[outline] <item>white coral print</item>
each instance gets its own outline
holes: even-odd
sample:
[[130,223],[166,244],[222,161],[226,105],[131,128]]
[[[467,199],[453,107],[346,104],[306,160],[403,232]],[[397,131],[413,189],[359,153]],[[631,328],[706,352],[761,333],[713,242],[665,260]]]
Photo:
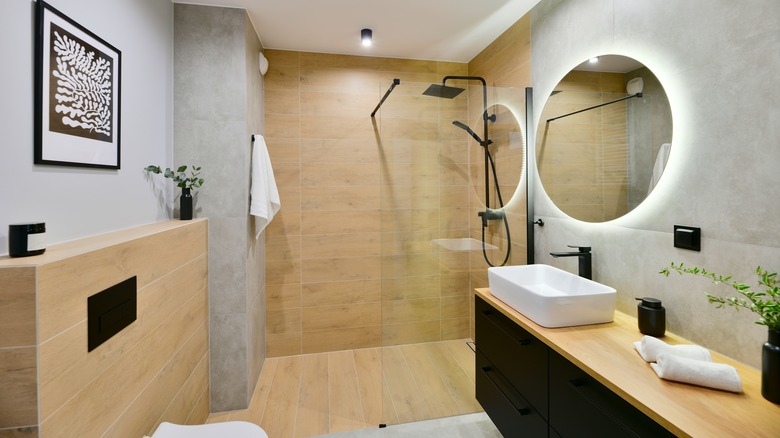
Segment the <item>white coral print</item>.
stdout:
[[83,46],[68,36],[55,31],[54,36],[53,49],[56,54],[56,69],[52,70],[52,75],[57,78],[55,98],[58,104],[54,107],[56,114],[62,114],[62,123],[68,126],[110,136],[111,132],[112,66],[110,61],[102,57],[97,57],[94,51],[87,52]]

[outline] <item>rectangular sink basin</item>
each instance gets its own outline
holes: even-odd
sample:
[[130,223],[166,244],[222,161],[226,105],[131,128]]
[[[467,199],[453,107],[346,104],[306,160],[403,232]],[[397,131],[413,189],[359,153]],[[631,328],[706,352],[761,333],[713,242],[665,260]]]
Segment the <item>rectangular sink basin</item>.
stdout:
[[613,321],[617,295],[615,289],[581,277],[549,265],[533,264],[533,265],[493,267],[488,269],[489,285],[492,295],[541,326],[551,328],[604,323]]

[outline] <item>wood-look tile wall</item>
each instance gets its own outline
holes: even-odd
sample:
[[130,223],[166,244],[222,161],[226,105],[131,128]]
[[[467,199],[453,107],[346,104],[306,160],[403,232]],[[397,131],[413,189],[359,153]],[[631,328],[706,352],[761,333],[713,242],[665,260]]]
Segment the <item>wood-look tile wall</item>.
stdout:
[[[600,222],[613,219],[626,214],[628,205],[628,191],[626,119],[626,102],[624,101],[556,120],[550,123],[540,122],[537,140],[537,164],[545,190],[559,208],[573,217],[586,221]],[[545,121],[550,118],[620,98],[625,96],[625,75],[621,73],[611,73],[572,71],[562,79],[556,88],[560,92],[550,97],[545,105],[541,120]]]
[[[466,74],[467,64],[267,50],[270,67],[265,79],[265,134],[282,202],[282,210],[266,230],[267,330],[268,357],[454,338],[468,336],[468,253],[441,254],[430,242],[435,238],[467,237],[469,185],[467,143],[460,137],[452,138],[451,120],[467,118],[467,95],[449,102],[421,95],[423,88],[449,74]],[[401,80],[374,120],[368,117],[395,77]]]
[[36,347],[35,302],[35,267],[20,267],[16,269],[0,269],[0,435],[14,433],[10,431],[28,426],[28,435],[18,431],[18,436],[37,436],[37,389],[36,384],[37,370]]
[[[488,108],[497,103],[509,109],[517,120],[518,126],[522,128],[524,142],[525,108],[524,88],[531,86],[530,13],[525,15],[470,61],[468,65],[468,74],[485,77],[488,87]],[[486,251],[492,263],[499,264],[504,260],[507,246],[512,245],[508,265],[521,265],[527,263],[526,212],[525,187],[519,187],[524,172],[523,165],[524,148],[507,147],[507,139],[502,137],[509,129],[509,114],[498,112],[498,123],[490,125],[491,137],[497,143],[490,149],[493,153],[510,231],[511,243],[507,238],[504,224],[500,221],[492,221],[485,232],[486,241],[498,247],[498,250]],[[473,191],[470,204],[470,212],[484,210],[485,200],[484,151],[479,147],[473,146],[469,148]],[[486,265],[481,252],[470,252],[470,277],[472,288],[488,287]],[[477,82],[469,85],[469,119],[471,127],[481,127],[482,105],[473,103],[482,101],[482,88]],[[470,217],[470,236],[481,241],[482,228],[481,219],[472,213]],[[499,204],[495,190],[491,190],[490,208],[497,208]],[[493,181],[491,172],[490,183],[492,189]],[[473,316],[473,307],[469,314]]]
[[[0,384],[0,434],[26,433],[32,436],[139,436],[152,433],[160,421],[203,423],[208,414],[208,301],[207,220],[196,220],[191,222],[169,221],[51,246],[44,255],[23,259],[0,258]],[[87,297],[134,275],[138,282],[137,320],[91,352],[87,352]]]

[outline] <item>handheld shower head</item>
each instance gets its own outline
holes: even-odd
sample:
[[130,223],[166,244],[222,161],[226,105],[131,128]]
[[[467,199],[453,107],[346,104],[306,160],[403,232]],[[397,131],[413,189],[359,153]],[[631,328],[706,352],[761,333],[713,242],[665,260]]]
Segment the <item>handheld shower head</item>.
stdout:
[[473,130],[465,124],[459,121],[454,121],[451,123],[455,126],[460,128],[464,130],[474,138],[480,145],[485,146],[491,144],[492,142],[491,140],[487,140],[486,144],[482,140]]

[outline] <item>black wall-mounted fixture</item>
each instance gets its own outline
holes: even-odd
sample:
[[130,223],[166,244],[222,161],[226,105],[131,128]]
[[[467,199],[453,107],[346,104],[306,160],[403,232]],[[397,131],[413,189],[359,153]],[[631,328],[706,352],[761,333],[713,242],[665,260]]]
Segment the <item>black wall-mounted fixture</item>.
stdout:
[[[489,137],[488,122],[496,122],[496,114],[489,115],[487,109],[487,89],[486,80],[479,76],[455,76],[451,75],[443,77],[441,84],[431,84],[422,94],[439,98],[453,99],[465,90],[464,88],[447,86],[446,81],[452,80],[481,81],[483,98],[483,137],[480,137],[464,123],[457,121],[452,121],[453,125],[464,130],[484,148],[485,184],[485,210],[478,213],[482,221],[482,249],[484,259],[489,266],[503,266],[509,261],[511,250],[511,242],[510,229],[503,210],[504,204],[502,199],[494,162],[489,150],[489,146],[492,142]],[[489,260],[485,246],[485,231],[490,220],[503,220],[506,232],[507,247],[504,259],[500,264],[495,265]],[[494,184],[499,205],[499,209],[490,209],[490,172],[491,168],[494,179]]]
[[372,119],[373,118],[378,110],[379,110],[381,106],[393,90],[395,86],[400,84],[400,79],[396,78],[395,78],[389,88],[381,99],[378,104],[372,112],[371,115]]
[[701,229],[697,227],[693,227],[677,225],[674,225],[674,247],[696,251],[701,251]]
[[137,314],[137,277],[134,276],[87,298],[88,299],[88,352],[93,350],[136,320]]

